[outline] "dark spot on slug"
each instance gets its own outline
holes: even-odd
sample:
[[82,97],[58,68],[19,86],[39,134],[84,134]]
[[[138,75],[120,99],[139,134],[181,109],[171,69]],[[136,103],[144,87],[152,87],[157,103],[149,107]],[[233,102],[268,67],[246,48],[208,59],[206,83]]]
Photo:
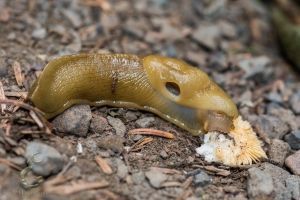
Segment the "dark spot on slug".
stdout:
[[180,94],[180,89],[178,85],[176,83],[172,82],[167,82],[165,85],[168,91],[174,95],[177,96],[181,95]]
[[112,82],[112,93],[114,93],[116,88],[116,83],[118,79],[118,77],[113,77]]

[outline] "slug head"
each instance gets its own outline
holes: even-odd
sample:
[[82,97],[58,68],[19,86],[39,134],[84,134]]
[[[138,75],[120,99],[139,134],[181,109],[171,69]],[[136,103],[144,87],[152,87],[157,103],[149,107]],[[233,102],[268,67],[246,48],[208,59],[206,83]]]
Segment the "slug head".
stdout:
[[165,97],[180,105],[196,109],[196,116],[200,124],[202,124],[205,131],[220,131],[224,133],[229,133],[232,124],[232,120],[238,116],[237,108],[233,101],[227,95],[217,84],[213,82],[205,72],[189,65],[183,61],[175,59],[159,56],[148,56],[144,58],[144,65],[150,82],[153,87]]

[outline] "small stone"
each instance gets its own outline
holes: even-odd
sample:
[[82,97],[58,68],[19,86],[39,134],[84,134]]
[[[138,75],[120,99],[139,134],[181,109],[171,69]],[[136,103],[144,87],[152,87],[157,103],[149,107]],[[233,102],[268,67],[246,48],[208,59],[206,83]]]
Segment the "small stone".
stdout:
[[217,0],[213,1],[207,1],[211,3],[209,5],[204,11],[204,15],[206,19],[211,19],[209,20],[215,19],[220,17],[226,13],[227,1],[229,0]]
[[268,137],[270,139],[282,139],[285,134],[289,131],[289,128],[285,122],[279,118],[273,116],[265,115],[260,115],[258,118],[258,124],[260,127]]
[[206,54],[204,52],[200,52],[188,51],[186,54],[186,60],[187,60],[193,63],[197,64],[198,68],[199,67],[205,66],[206,62]]
[[247,199],[243,194],[239,194],[235,196],[232,200],[247,200]]
[[161,158],[164,159],[164,160],[168,158],[168,155],[165,150],[161,150],[160,155]]
[[118,118],[116,118],[108,116],[107,119],[109,124],[115,129],[116,133],[116,135],[121,136],[119,137],[123,137],[124,136],[126,132],[126,128],[123,122]]
[[75,12],[71,10],[65,9],[63,9],[62,12],[65,17],[69,20],[74,28],[78,28],[81,27],[82,23],[81,17]]
[[135,122],[135,126],[138,128],[147,128],[151,127],[154,123],[155,122],[155,118],[153,117],[145,117],[147,118],[140,119]]
[[223,20],[219,22],[218,25],[221,32],[222,36],[226,37],[224,38],[232,39],[236,38],[237,34],[237,32],[236,27],[232,24],[224,20]]
[[168,20],[161,20],[161,31],[160,31],[163,36],[165,37],[168,42],[173,42],[175,41],[183,38],[183,35],[182,35],[180,30],[177,28],[171,25]]
[[137,119],[137,115],[133,112],[132,111],[128,111],[127,113],[126,111],[125,118],[129,121],[133,121]]
[[296,150],[300,150],[300,130],[296,130],[298,131],[294,131],[284,136],[284,141],[288,143],[291,147],[291,148]]
[[99,117],[93,117],[91,120],[90,126],[89,128],[91,132],[95,134],[96,133],[102,133],[107,125],[107,124],[104,120]]
[[135,135],[133,138],[133,141],[137,142],[138,141],[143,137],[142,135],[138,134],[139,135]]
[[286,182],[286,186],[288,191],[291,191],[292,195],[292,198],[295,199],[300,199],[300,177],[298,176],[293,175],[288,178],[287,178]]
[[285,161],[285,160],[291,149],[291,147],[286,143],[281,140],[277,139],[275,139],[271,141],[270,148],[268,152],[268,157],[269,155],[270,162],[279,166],[282,167]]
[[289,102],[295,114],[299,115],[300,113],[300,90],[299,90],[294,94],[292,95]]
[[288,191],[284,184],[279,180],[277,178],[273,178],[273,180],[275,191],[274,189],[275,193],[274,199],[277,200],[290,200],[292,196],[291,193],[291,191]]
[[214,51],[216,50],[218,46],[218,42],[220,38],[220,33],[218,27],[214,25],[201,25],[193,32],[192,37],[195,40],[200,44],[212,51]]
[[114,152],[118,154],[121,154],[123,151],[123,143],[125,139],[125,138],[119,136],[111,135],[104,138],[98,143],[98,145],[101,149],[102,148],[113,151]]
[[242,77],[248,79],[259,76],[263,79],[269,77],[271,74],[272,68],[270,67],[271,59],[265,56],[261,56],[259,57],[246,59],[239,62],[238,65],[239,68],[245,71],[245,73]]
[[98,146],[95,140],[94,140],[88,139],[90,140],[86,140],[85,143],[86,148],[91,152],[95,153],[98,148]]
[[235,186],[224,186],[223,189],[225,192],[234,194],[234,195],[238,193],[239,191],[239,189]]
[[66,171],[65,175],[69,177],[71,177],[75,179],[80,177],[81,175],[81,169],[77,166],[72,166],[71,168]]
[[87,135],[88,130],[92,116],[90,108],[90,106],[86,105],[73,105],[53,120],[53,124],[57,131],[59,132],[71,134],[84,137]]
[[296,175],[300,175],[300,150],[298,150],[298,151],[291,155],[287,157],[285,161],[285,165]]
[[271,92],[264,94],[264,98],[269,101],[271,101],[277,103],[281,103],[283,102],[282,99],[281,95],[279,93],[275,92]]
[[274,178],[275,178],[282,182],[281,183],[285,184],[285,180],[290,176],[290,173],[277,166],[267,162],[266,162],[261,165],[263,167],[263,171],[269,174]]
[[16,33],[14,32],[12,32],[8,34],[7,39],[8,40],[12,41],[16,39]]
[[5,61],[1,56],[0,58],[0,77],[5,77],[6,76],[8,71],[6,62]]
[[195,175],[194,178],[194,183],[196,187],[203,187],[209,185],[212,181],[212,179],[208,174],[201,170],[201,172]]
[[117,169],[117,174],[120,179],[124,179],[128,174],[128,169],[126,165],[122,162],[123,163],[118,164]]
[[39,29],[35,29],[32,33],[32,37],[35,39],[45,39],[47,36],[47,32],[45,28],[37,28]]
[[175,46],[171,44],[167,44],[169,45],[166,45],[167,56],[172,58],[176,58],[177,56],[177,51]]
[[142,184],[145,180],[145,176],[144,172],[140,171],[141,172],[133,173],[132,174],[132,180],[134,184],[138,185]]
[[145,31],[146,27],[145,29],[145,24],[144,20],[134,19],[133,18],[129,18],[125,23],[125,32],[136,37],[137,38],[142,38],[144,35]]
[[[31,159],[30,161],[30,165],[33,166],[33,172],[37,175],[45,176],[45,177],[53,174],[57,174],[58,172],[62,170],[64,164],[64,160],[62,155],[54,148],[49,146],[48,145],[37,142],[29,142],[26,148],[26,151],[25,156],[27,160]],[[35,161],[37,162],[33,162],[33,158]],[[43,162],[38,162],[38,161],[42,161]]]
[[159,188],[163,182],[164,183],[167,180],[168,176],[161,172],[157,171],[148,171],[146,172],[145,173],[145,174],[151,185],[151,186],[155,188]]
[[227,60],[225,56],[222,52],[217,52],[213,54],[208,58],[208,68],[219,71],[220,72],[221,72],[225,71],[228,67],[228,65]]
[[251,199],[267,198],[267,197],[271,198],[274,197],[274,186],[272,176],[268,173],[261,170],[255,167],[254,168],[250,168],[248,171],[247,187],[248,197]]
[[25,168],[26,166],[26,162],[25,158],[21,157],[15,157],[11,158],[13,157],[9,157],[6,159],[16,165],[21,166],[19,167]]

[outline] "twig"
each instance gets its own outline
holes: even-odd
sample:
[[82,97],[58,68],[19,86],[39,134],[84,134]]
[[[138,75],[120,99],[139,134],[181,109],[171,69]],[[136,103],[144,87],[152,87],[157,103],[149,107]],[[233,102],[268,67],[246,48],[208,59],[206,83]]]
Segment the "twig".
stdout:
[[102,170],[104,173],[109,175],[113,173],[113,170],[111,168],[104,159],[99,156],[95,156],[94,158],[96,162]]
[[4,163],[3,164],[18,170],[20,171],[23,169],[18,166],[10,162],[6,159],[2,158],[0,158],[0,163]]
[[139,129],[133,129],[128,132],[131,134],[138,134],[151,135],[163,137],[173,139],[175,136],[172,134],[168,132],[158,130],[147,128],[141,128]]

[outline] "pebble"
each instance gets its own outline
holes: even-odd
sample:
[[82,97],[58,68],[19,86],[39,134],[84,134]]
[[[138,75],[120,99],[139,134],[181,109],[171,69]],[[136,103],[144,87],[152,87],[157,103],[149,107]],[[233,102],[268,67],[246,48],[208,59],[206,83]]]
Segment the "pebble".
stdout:
[[281,103],[283,102],[282,99],[281,95],[277,92],[270,92],[268,93],[267,93],[263,95],[266,100],[271,101],[277,103]]
[[117,175],[120,179],[124,179],[128,174],[128,169],[126,165],[122,162],[123,163],[119,163],[117,167]]
[[284,136],[284,141],[288,143],[291,147],[291,148],[296,150],[300,150],[300,130],[295,130],[297,131],[292,131],[292,132]]
[[71,134],[73,135],[85,137],[87,134],[91,119],[92,119],[92,114],[90,108],[90,106],[86,105],[73,105],[53,120],[53,124],[57,131],[59,132]]
[[135,122],[135,126],[138,128],[148,128],[152,126],[155,122],[155,118],[153,117],[145,117],[147,118],[140,119]]
[[274,186],[272,176],[268,173],[261,170],[259,168],[253,167],[248,170],[247,189],[248,197],[251,199],[257,199],[270,198],[274,197]]
[[200,52],[188,51],[186,54],[186,60],[196,64],[199,67],[201,67],[205,65],[206,63],[206,54],[202,52]]
[[212,51],[214,51],[217,49],[218,45],[218,41],[220,38],[220,32],[217,26],[215,25],[201,25],[195,30],[194,31],[192,35],[192,38],[198,42],[201,45]]
[[292,194],[292,198],[295,199],[300,199],[300,177],[298,176],[293,175],[288,178],[287,177],[286,184],[287,190],[291,192]]
[[291,155],[287,157],[285,161],[285,165],[296,175],[300,175],[300,150],[298,150],[298,151]]
[[171,44],[167,44],[166,46],[167,56],[172,58],[176,58],[177,56],[177,51],[175,46]]
[[127,111],[129,112],[126,112],[125,117],[128,121],[133,121],[137,119],[137,117],[135,113],[131,111]]
[[291,191],[288,191],[285,185],[277,179],[275,178],[273,178],[273,180],[275,191],[274,199],[277,200],[290,200],[292,198]]
[[275,139],[271,141],[270,147],[268,153],[269,158],[270,162],[281,167],[284,165],[285,160],[289,153],[291,149],[291,148],[288,143],[287,143],[283,141],[278,139]]
[[15,164],[23,168],[27,167],[26,166],[26,162],[25,158],[19,156],[17,157],[8,157],[7,160],[13,163],[14,164]]
[[239,191],[239,189],[235,186],[224,186],[223,189],[225,192],[234,194],[234,195],[238,193]]
[[217,0],[213,1],[207,1],[210,2],[209,6],[205,9],[204,10],[204,15],[206,19],[215,19],[220,17],[225,14],[228,0]]
[[168,176],[161,172],[157,171],[148,171],[144,173],[146,174],[145,175],[149,181],[152,187],[157,188],[159,188],[163,182],[164,183],[167,180]]
[[213,54],[208,58],[208,62],[207,64],[208,68],[221,72],[225,71],[228,67],[227,59],[226,58],[224,54],[225,53],[219,52],[217,52]]
[[32,33],[32,38],[37,39],[41,39],[41,40],[46,38],[47,36],[47,32],[45,28],[37,28],[39,29],[35,29]]
[[208,185],[211,184],[212,180],[212,179],[208,174],[201,170],[202,171],[194,176],[194,180],[193,181],[196,187],[203,187]]
[[267,173],[271,174],[272,177],[277,179],[284,184],[285,184],[285,180],[290,176],[290,173],[277,166],[267,162],[266,162],[261,165],[264,169],[262,170]]
[[6,76],[8,71],[6,62],[5,62],[4,58],[0,57],[0,77],[5,77]]
[[76,166],[72,166],[71,168],[67,170],[65,174],[66,176],[71,177],[75,179],[80,177],[81,175],[81,170],[78,166],[74,165]]
[[137,38],[142,38],[144,36],[145,30],[146,29],[145,26],[145,22],[143,20],[133,19],[134,18],[129,18],[125,23],[125,32],[129,34],[130,35],[135,36]]
[[272,68],[270,68],[270,64],[271,62],[270,58],[269,58],[265,56],[261,56],[259,57],[251,58],[243,60],[239,62],[238,63],[238,67],[243,70],[244,70],[245,74],[244,73],[243,78],[248,79],[258,76],[261,76],[262,78],[266,78],[270,76],[271,74]]
[[91,132],[95,134],[96,133],[102,133],[107,125],[107,124],[104,120],[99,117],[93,117],[91,120],[91,122],[89,128]]
[[247,199],[243,194],[239,194],[235,196],[232,200],[247,200]]
[[165,37],[167,41],[171,43],[182,38],[184,36],[180,33],[182,32],[177,28],[171,25],[168,20],[161,20],[161,29],[160,33],[164,36],[164,39]]
[[118,134],[118,136],[122,137],[124,136],[126,132],[126,128],[124,124],[119,118],[115,118],[113,117],[107,116],[108,123],[115,129],[116,133],[117,136]]
[[91,152],[95,153],[98,148],[97,142],[95,140],[89,139],[85,141],[85,145],[87,149]]
[[110,135],[106,137],[99,141],[98,146],[107,150],[110,150],[118,154],[121,154],[123,151],[123,143],[125,139],[125,138],[118,136],[112,135]]
[[138,185],[142,184],[145,180],[145,176],[144,172],[140,171],[141,172],[132,173],[132,180],[134,184]]
[[12,32],[8,34],[7,39],[8,40],[12,41],[16,39],[16,33],[14,32]]
[[168,155],[165,150],[161,150],[160,155],[161,158],[164,159],[164,160],[168,158]]
[[298,91],[292,95],[289,102],[291,106],[294,113],[298,115],[300,114],[300,90],[296,90]]
[[62,9],[62,12],[65,17],[69,20],[74,28],[78,28],[81,27],[82,23],[81,17],[77,13],[67,9]]
[[64,160],[62,155],[54,148],[49,146],[48,145],[37,142],[29,142],[26,148],[25,156],[27,160],[31,158],[35,154],[36,154],[33,158],[37,161],[43,160],[39,163],[32,162],[32,160],[30,160],[30,165],[33,166],[33,172],[37,175],[45,176],[45,177],[50,175],[52,174],[56,174],[60,171],[62,170],[64,164]]
[[228,39],[232,39],[236,38],[237,34],[237,32],[236,27],[232,24],[224,20],[221,20],[218,24],[219,28],[221,32],[222,36]]
[[282,139],[285,134],[289,131],[289,128],[285,122],[279,118],[273,116],[265,115],[260,115],[258,118],[258,124],[260,127],[268,137],[270,139]]
[[142,135],[138,134],[139,135],[135,135],[133,138],[133,141],[137,142],[138,141],[143,137]]

